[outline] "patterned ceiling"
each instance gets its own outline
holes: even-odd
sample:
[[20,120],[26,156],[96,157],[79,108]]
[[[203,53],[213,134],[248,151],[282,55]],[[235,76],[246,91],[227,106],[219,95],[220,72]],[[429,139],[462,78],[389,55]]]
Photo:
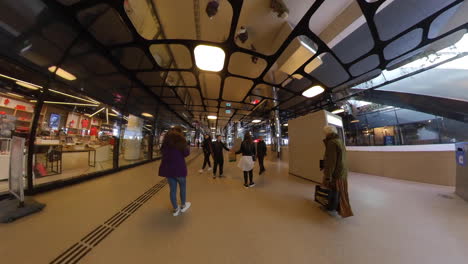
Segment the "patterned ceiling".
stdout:
[[[450,45],[463,36],[468,28],[466,18],[462,15],[467,3],[461,0],[282,0],[289,10],[288,18],[280,17],[271,8],[272,0],[243,1],[239,0],[219,0],[218,14],[210,19],[205,12],[209,0],[39,0],[5,0],[1,9],[2,22],[20,33],[2,32],[7,40],[0,44],[6,46],[28,40],[34,44],[28,54],[18,54],[20,58],[43,68],[58,65],[76,75],[79,81],[67,84],[125,111],[136,113],[149,112],[162,119],[178,119],[190,124],[197,120],[206,126],[222,128],[230,121],[248,122],[254,119],[269,120],[271,111],[279,109],[284,119],[303,114],[326,106],[355,84],[371,79],[390,66],[401,64],[424,54]],[[196,67],[193,49],[200,44],[222,47],[226,54],[223,70],[216,73],[202,71]],[[308,99],[301,94],[313,85],[319,85],[327,89],[323,95]],[[241,26],[246,27],[249,37],[244,44],[237,36]],[[278,105],[273,104],[272,87],[278,87]],[[217,115],[218,119],[209,124],[206,115]],[[116,95],[125,98],[119,105],[114,100]],[[225,103],[231,103],[229,114]]]

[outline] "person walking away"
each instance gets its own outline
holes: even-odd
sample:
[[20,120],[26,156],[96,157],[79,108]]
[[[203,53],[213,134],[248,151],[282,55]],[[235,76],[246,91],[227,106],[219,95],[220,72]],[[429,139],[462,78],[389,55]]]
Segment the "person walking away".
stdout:
[[211,170],[211,167],[210,156],[212,152],[212,140],[210,136],[208,135],[204,135],[205,138],[202,144],[202,147],[204,155],[204,162],[202,167],[203,168],[199,170],[199,173],[203,173],[204,170],[207,164],[209,167],[208,171],[209,170]]
[[250,134],[246,133],[244,137],[244,141],[242,142],[240,150],[235,154],[242,154],[242,157],[238,165],[238,167],[242,169],[244,174],[244,188],[254,187],[256,185],[253,181],[253,169],[255,162],[255,156],[256,154],[255,145]]
[[262,136],[260,136],[257,145],[257,156],[259,163],[260,169],[259,174],[262,174],[265,170],[264,163],[264,159],[267,154],[267,148]]
[[339,201],[339,205],[337,210],[340,216],[344,218],[354,216],[349,201],[348,187],[347,178],[348,174],[346,166],[346,151],[342,141],[340,139],[334,126],[325,126],[324,131],[326,135],[324,142],[326,148],[324,158],[324,185],[329,188],[340,193]]
[[219,177],[223,177],[223,170],[224,160],[223,149],[230,151],[226,146],[221,140],[222,139],[221,135],[217,135],[216,138],[216,142],[214,142],[212,147],[213,151],[213,158],[214,162],[213,173],[213,178],[216,178],[216,174],[218,166],[219,166]]
[[[185,159],[190,153],[190,149],[185,138],[181,127],[174,127],[165,135],[162,147],[162,158],[159,170],[159,176],[166,177],[170,188],[170,198],[173,208],[173,215],[177,216],[181,213],[185,212],[191,207],[191,203],[186,201],[186,186],[187,168]],[[180,189],[180,194],[181,206],[178,205],[177,200],[177,185]]]

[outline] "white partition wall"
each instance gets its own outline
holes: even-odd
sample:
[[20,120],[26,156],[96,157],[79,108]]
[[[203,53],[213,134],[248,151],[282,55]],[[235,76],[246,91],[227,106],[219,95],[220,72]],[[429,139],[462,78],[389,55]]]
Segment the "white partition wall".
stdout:
[[320,111],[288,121],[289,149],[289,172],[294,175],[308,179],[317,182],[322,182],[323,172],[320,171],[319,162],[323,157],[325,149],[323,142],[325,136],[323,132],[323,127],[329,124],[337,127],[342,128],[342,122],[341,118],[326,111]]

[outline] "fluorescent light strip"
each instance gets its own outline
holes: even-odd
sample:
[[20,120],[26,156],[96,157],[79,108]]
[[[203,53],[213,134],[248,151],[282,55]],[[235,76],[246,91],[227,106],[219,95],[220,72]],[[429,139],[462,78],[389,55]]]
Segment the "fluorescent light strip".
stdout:
[[13,93],[7,92],[7,94],[11,96],[20,98],[24,98],[24,96]]
[[116,114],[112,113],[108,113],[108,115],[113,116],[119,116]]
[[69,105],[86,106],[95,107],[100,106],[95,104],[90,104],[74,103],[65,102],[51,101],[44,101],[45,104],[54,104]]
[[108,108],[106,108],[106,122],[108,125],[109,121],[109,115]]
[[16,81],[16,84],[23,87],[33,90],[38,90],[39,88],[28,83],[23,82],[19,81]]
[[339,114],[344,112],[345,110],[341,108],[337,109],[331,112],[334,114]]
[[102,108],[91,115],[89,116],[92,117],[97,114],[104,110],[105,108],[104,107]]
[[49,90],[49,91],[59,94],[72,98],[83,101],[94,104],[101,104],[98,102],[89,100],[79,97],[75,96],[61,92],[56,90],[50,89]]
[[38,88],[42,88],[41,86],[28,82],[18,79],[11,77],[6,75],[0,74],[0,78],[1,77],[12,80],[19,82],[21,82],[29,85],[34,86]]
[[57,68],[56,66],[52,66],[47,69],[51,72],[54,73],[60,77],[67,80],[72,81],[76,80],[76,76],[68,72],[61,68]]
[[113,109],[112,108],[112,112],[113,112],[118,115],[119,115],[121,114],[117,111]]

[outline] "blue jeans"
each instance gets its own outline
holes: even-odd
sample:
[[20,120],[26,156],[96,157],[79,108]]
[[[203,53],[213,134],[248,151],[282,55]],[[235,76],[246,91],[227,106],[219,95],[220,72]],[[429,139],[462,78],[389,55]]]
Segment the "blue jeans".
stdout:
[[170,189],[170,199],[173,207],[175,210],[178,206],[177,201],[177,184],[179,184],[180,188],[180,194],[181,204],[185,206],[186,198],[186,177],[180,177],[176,178],[172,177],[167,177]]

